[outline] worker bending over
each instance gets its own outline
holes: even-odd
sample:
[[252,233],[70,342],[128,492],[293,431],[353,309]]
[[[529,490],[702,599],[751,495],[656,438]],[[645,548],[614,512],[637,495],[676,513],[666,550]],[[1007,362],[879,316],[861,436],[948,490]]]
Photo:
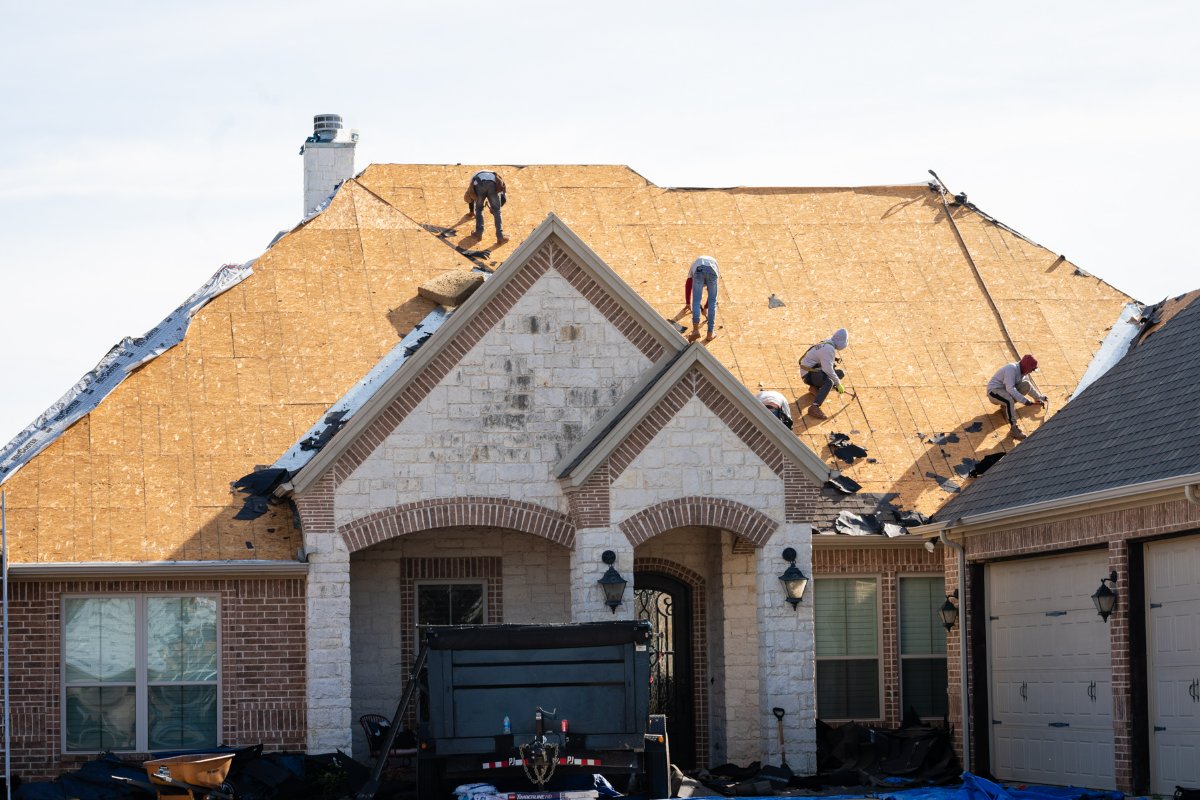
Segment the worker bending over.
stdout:
[[793,421],[790,412],[790,407],[788,402],[783,394],[779,392],[771,390],[766,390],[758,393],[757,398],[775,417],[785,424],[790,431],[793,427]]
[[845,391],[841,380],[845,374],[841,369],[835,368],[835,362],[841,361],[836,352],[846,349],[848,342],[848,331],[841,327],[829,338],[811,346],[799,361],[803,382],[816,390],[816,395],[814,401],[807,411],[808,415],[817,419],[827,419],[828,415],[820,408],[832,387],[840,394]]
[[699,338],[699,325],[701,314],[701,293],[707,289],[707,341],[711,341],[714,337],[715,318],[717,305],[718,265],[716,259],[705,255],[697,258],[691,263],[684,292],[689,294],[692,308],[692,336]]
[[[987,396],[994,403],[1001,405],[1010,426],[1010,433],[1014,439],[1022,440],[1028,437],[1019,426],[1016,414],[1016,403],[1028,405],[1045,405],[1048,399],[1033,383],[1031,373],[1037,369],[1038,363],[1033,355],[1026,354],[1017,362],[1012,362],[1004,365],[992,376],[987,385]],[[1027,395],[1033,395],[1031,400]]]
[[506,201],[506,186],[499,174],[493,171],[479,171],[473,175],[464,196],[470,210],[475,215],[475,224],[474,237],[481,238],[483,234],[483,208],[485,201],[491,209],[498,241],[507,241],[503,231],[501,208]]

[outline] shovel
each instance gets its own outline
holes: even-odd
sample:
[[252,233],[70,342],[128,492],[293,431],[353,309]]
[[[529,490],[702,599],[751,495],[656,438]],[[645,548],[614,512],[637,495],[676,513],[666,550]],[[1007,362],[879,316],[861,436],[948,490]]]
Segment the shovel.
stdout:
[[781,766],[777,767],[769,765],[761,768],[759,772],[755,777],[759,779],[783,786],[787,786],[794,774],[788,765],[783,750],[783,719],[786,711],[778,706],[772,709],[777,720],[779,740],[781,751]]

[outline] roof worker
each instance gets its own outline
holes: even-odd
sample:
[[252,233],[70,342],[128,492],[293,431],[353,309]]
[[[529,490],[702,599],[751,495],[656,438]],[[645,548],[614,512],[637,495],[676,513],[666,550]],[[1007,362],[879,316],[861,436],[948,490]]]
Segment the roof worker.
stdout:
[[848,344],[848,331],[840,327],[832,336],[811,346],[800,359],[799,364],[803,382],[817,391],[814,401],[807,411],[808,415],[817,419],[827,419],[828,415],[820,407],[827,397],[831,388],[840,394],[845,391],[841,380],[845,375],[844,371],[835,367],[835,362],[840,362],[837,352],[845,349]]
[[483,209],[485,201],[491,210],[498,242],[508,241],[503,231],[501,208],[506,202],[506,186],[499,174],[493,171],[485,170],[474,173],[463,197],[475,219],[474,238],[483,238]]
[[775,417],[785,424],[790,431],[793,427],[793,421],[790,412],[790,405],[782,393],[771,390],[765,390],[758,393],[757,398]]
[[1049,400],[1033,383],[1031,373],[1037,369],[1038,363],[1032,354],[1025,354],[1019,361],[1006,364],[999,369],[988,382],[986,389],[989,401],[1001,405],[1010,426],[1010,435],[1017,440],[1022,440],[1028,437],[1019,426],[1016,414],[1016,403],[1045,406]]
[[707,333],[706,342],[715,339],[714,334],[719,273],[716,259],[710,256],[703,255],[696,258],[690,266],[685,287],[685,293],[690,295],[692,310],[692,337],[699,338],[699,324],[701,316],[701,295],[707,289]]

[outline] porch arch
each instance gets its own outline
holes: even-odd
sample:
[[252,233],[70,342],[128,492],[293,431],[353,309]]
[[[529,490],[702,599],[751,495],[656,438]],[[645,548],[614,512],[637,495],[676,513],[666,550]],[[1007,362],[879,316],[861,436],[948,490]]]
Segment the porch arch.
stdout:
[[636,513],[620,523],[619,527],[630,543],[636,547],[657,535],[676,528],[691,526],[715,527],[727,530],[749,541],[756,547],[764,546],[780,524],[761,512],[745,504],[726,499],[700,496],[690,496],[661,502]]
[[496,497],[469,496],[412,502],[376,512],[338,527],[348,550],[352,553],[393,538],[431,529],[462,526],[477,526],[509,529],[541,537],[570,549],[575,546],[575,527],[570,518],[559,512],[532,503]]

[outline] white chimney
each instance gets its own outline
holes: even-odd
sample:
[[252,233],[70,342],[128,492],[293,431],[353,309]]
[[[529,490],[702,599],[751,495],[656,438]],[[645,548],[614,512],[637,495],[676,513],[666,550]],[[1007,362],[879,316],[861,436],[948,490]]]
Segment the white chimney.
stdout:
[[304,158],[304,217],[308,217],[322,207],[340,184],[354,175],[354,152],[358,137],[357,130],[347,130],[343,127],[342,116],[335,114],[321,114],[314,117],[314,132],[302,146],[300,152]]

